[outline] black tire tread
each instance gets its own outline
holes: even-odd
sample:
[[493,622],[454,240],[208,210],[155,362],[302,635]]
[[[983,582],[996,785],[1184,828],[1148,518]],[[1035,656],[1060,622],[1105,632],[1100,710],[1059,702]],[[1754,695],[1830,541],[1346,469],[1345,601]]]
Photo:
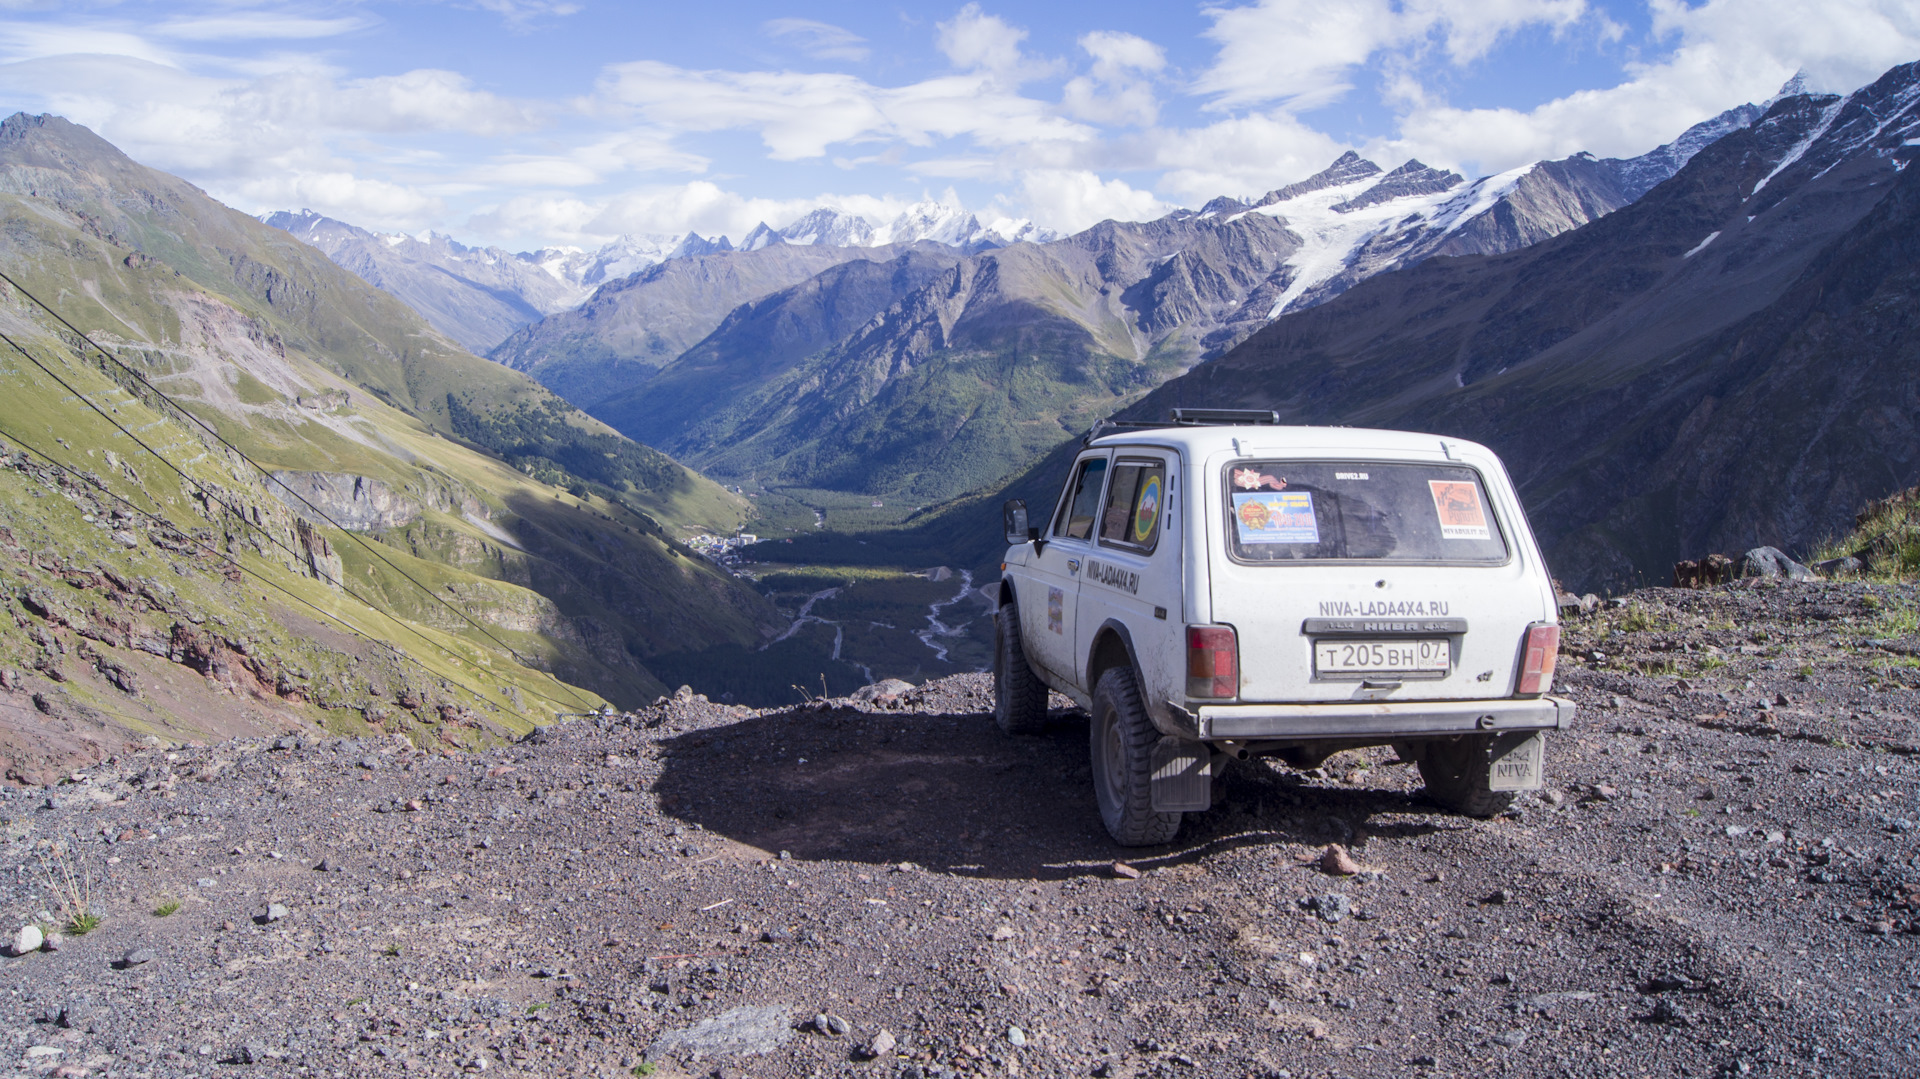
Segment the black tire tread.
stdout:
[[[1111,668],[1103,673],[1095,686],[1089,738],[1096,793],[1103,822],[1112,838],[1120,845],[1131,847],[1162,845],[1171,842],[1179,831],[1183,814],[1179,812],[1155,812],[1151,803],[1151,754],[1160,737],[1142,706],[1136,679],[1131,669],[1123,666]],[[1103,726],[1109,713],[1122,730],[1127,781],[1116,806],[1109,806],[1101,796],[1100,785],[1104,769]]]
[[1016,735],[1030,735],[1044,732],[1047,720],[1047,687],[1032,669],[1025,656],[1017,605],[1010,602],[999,607],[996,629],[995,697],[994,716],[997,724],[1003,732]]
[[1469,817],[1486,818],[1494,816],[1508,809],[1515,799],[1515,792],[1496,792],[1489,789],[1491,736],[1471,735],[1454,740],[1433,740],[1420,747],[1418,766],[1429,797],[1445,808]]

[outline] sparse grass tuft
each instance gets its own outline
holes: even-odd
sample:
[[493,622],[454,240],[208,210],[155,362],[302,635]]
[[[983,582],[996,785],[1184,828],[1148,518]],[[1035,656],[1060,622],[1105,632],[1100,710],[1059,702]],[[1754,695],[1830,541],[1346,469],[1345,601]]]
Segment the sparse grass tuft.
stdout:
[[90,868],[76,856],[71,842],[55,840],[35,849],[46,889],[54,898],[62,929],[71,936],[81,936],[97,928],[103,920],[94,911],[95,885]]
[[1629,603],[1620,624],[1622,629],[1629,632],[1649,631],[1661,628],[1661,624],[1651,609],[1639,603]]
[[160,902],[152,909],[152,914],[157,917],[166,917],[176,912],[182,907],[179,900],[170,898]]
[[633,1067],[629,1073],[637,1077],[644,1077],[653,1075],[657,1070],[657,1066],[649,1062],[641,1062]]
[[402,947],[398,942],[393,942],[386,945],[382,953],[388,957],[400,957],[403,953]]

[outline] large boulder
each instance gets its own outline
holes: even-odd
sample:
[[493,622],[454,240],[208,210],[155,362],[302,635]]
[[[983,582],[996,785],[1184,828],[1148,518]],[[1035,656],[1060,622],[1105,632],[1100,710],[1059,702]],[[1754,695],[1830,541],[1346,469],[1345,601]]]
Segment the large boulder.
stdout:
[[1739,573],[1741,577],[1783,578],[1793,580],[1813,580],[1817,577],[1811,569],[1793,560],[1779,549],[1769,546],[1752,548],[1744,553],[1739,564]]
[[852,700],[870,703],[886,698],[892,698],[915,688],[912,684],[899,679],[889,678],[853,691]]

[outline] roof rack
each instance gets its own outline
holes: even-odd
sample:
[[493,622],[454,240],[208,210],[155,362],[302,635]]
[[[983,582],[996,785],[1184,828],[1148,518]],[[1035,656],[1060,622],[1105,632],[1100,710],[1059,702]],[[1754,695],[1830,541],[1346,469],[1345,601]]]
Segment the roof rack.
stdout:
[[1277,411],[1269,410],[1234,409],[1197,409],[1175,408],[1170,410],[1171,421],[1176,425],[1278,425],[1280,421]]
[[1170,427],[1197,426],[1279,425],[1278,412],[1270,410],[1213,409],[1173,408],[1167,421],[1122,420],[1098,419],[1083,437],[1083,446],[1112,430],[1129,429],[1161,429]]

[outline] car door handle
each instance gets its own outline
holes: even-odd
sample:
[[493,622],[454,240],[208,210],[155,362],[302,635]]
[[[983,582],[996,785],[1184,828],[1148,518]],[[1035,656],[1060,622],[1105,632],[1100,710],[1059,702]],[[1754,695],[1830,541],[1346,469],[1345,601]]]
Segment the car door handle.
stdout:
[[1066,563],[1070,574],[1077,574],[1081,567],[1081,561],[1078,559],[1068,559]]

